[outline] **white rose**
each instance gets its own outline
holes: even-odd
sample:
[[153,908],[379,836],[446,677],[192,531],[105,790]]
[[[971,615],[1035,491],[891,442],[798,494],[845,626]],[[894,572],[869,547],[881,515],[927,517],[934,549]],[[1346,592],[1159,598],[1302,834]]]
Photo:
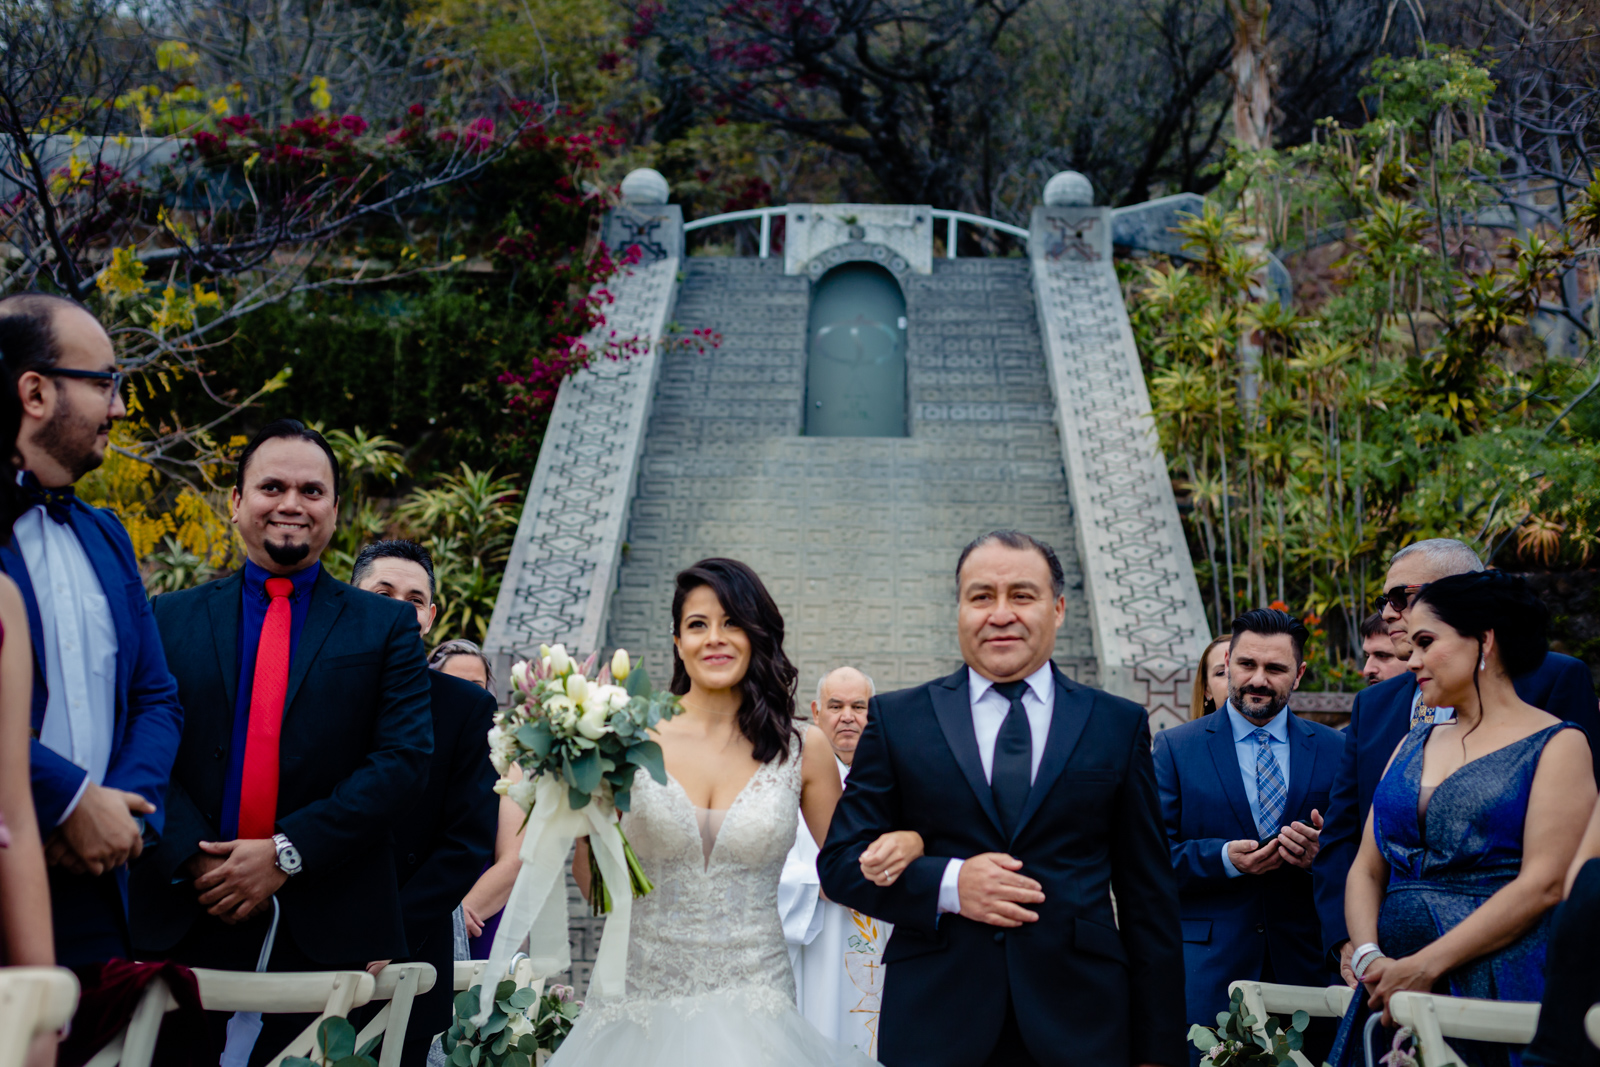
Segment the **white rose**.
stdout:
[[627,707],[630,702],[631,698],[625,689],[619,686],[606,687],[607,702],[611,711],[616,711]]
[[499,726],[495,726],[488,733],[491,760],[498,774],[503,775],[507,774],[516,741],[508,732]]
[[583,703],[588,687],[588,681],[583,675],[575,673],[567,677],[565,685],[566,696],[576,703]]
[[624,682],[631,671],[631,665],[626,649],[618,648],[615,652],[611,664],[611,672],[614,679],[618,682]]
[[576,707],[570,699],[564,696],[557,696],[547,699],[545,706],[549,720],[553,727],[564,732],[570,732],[576,719]]
[[525,812],[531,811],[534,803],[536,788],[536,781],[531,777],[526,777],[509,785],[506,795]]
[[591,740],[596,740],[612,729],[607,722],[609,711],[608,707],[601,702],[587,706],[577,722],[577,730],[583,736]]
[[574,665],[563,644],[558,644],[551,647],[549,653],[549,661],[552,672],[557,675],[564,674]]
[[512,1036],[514,1040],[533,1032],[534,1028],[533,1022],[522,1012],[514,1012],[507,1018],[506,1029]]

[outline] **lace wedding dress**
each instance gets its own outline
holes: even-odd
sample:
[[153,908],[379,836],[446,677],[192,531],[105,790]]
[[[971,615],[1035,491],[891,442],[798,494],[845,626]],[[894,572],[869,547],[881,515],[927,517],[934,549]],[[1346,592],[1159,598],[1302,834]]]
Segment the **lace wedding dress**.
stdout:
[[590,1001],[548,1067],[865,1067],[875,1061],[826,1039],[797,1012],[794,981],[777,906],[778,881],[794,836],[801,786],[801,762],[798,738],[787,761],[762,764],[728,810],[696,809],[675,779],[661,786],[643,772],[637,774],[622,827],[656,889],[634,902],[625,997]]

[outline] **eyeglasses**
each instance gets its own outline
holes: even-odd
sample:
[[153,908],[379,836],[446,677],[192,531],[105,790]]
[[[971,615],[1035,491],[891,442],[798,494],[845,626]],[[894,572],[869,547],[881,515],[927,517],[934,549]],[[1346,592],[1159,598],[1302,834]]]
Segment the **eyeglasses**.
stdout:
[[1421,585],[1396,585],[1379,596],[1376,606],[1379,611],[1386,605],[1393,608],[1397,612],[1403,612],[1408,608],[1412,598],[1422,587]]
[[39,372],[49,376],[72,379],[110,383],[109,395],[120,395],[127,376],[123,371],[97,371],[63,368],[49,368]]

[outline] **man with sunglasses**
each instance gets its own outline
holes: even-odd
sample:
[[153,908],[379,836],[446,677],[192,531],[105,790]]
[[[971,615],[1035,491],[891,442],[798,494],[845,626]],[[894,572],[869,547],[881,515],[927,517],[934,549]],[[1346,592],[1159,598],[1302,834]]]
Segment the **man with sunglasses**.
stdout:
[[31,784],[49,866],[57,963],[70,967],[129,956],[127,905],[128,864],[159,837],[165,814],[163,802],[181,731],[181,710],[127,532],[111,511],[89,507],[75,496],[74,483],[102,464],[113,422],[126,416],[112,341],[93,315],[75,301],[51,294],[23,293],[0,298],[0,352],[23,406],[22,425],[14,448],[21,469],[15,473],[31,506],[15,521],[11,545],[0,551],[0,564],[20,588],[27,608],[34,653],[32,705]]
[[[1349,869],[1359,846],[1376,787],[1398,743],[1418,723],[1450,721],[1453,710],[1424,706],[1414,671],[1408,671],[1369,687],[1356,695],[1341,762],[1320,839],[1321,849],[1312,872],[1325,949],[1338,961],[1342,978],[1353,988],[1358,984],[1351,968],[1352,947],[1344,923],[1344,890]],[[1485,570],[1475,551],[1463,542],[1449,539],[1428,539],[1403,548],[1392,557],[1379,606],[1397,657],[1405,662],[1413,650],[1407,634],[1407,615],[1417,593],[1427,584],[1451,575]],[[1586,729],[1593,747],[1600,743],[1600,715],[1589,668],[1574,658],[1549,651],[1538,669],[1513,679],[1518,696],[1529,703]],[[1600,775],[1600,748],[1596,748],[1596,772]]]

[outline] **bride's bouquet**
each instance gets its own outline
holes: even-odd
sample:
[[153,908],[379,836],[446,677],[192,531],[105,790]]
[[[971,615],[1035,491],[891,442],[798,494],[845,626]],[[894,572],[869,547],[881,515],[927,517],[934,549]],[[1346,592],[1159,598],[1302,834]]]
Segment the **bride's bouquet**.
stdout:
[[[566,805],[575,812],[593,804],[606,813],[623,850],[633,897],[641,897],[654,890],[615,817],[629,808],[631,786],[637,770],[643,767],[658,783],[667,784],[662,751],[646,732],[680,710],[675,695],[652,689],[644,668],[633,669],[626,650],[617,649],[610,663],[591,677],[598,653],[578,665],[560,644],[541,647],[539,660],[519,662],[511,668],[511,706],[496,715],[489,737],[491,758],[502,777],[495,790],[512,798],[531,818],[542,784],[565,786]],[[612,897],[597,857],[600,850],[590,847],[591,905],[595,916],[613,911]],[[522,781],[514,783],[504,776],[513,762],[523,770]]]
[[[609,913],[590,981],[589,995],[621,995],[624,985],[632,900],[654,889],[622,832],[618,814],[629,810],[631,786],[640,767],[663,785],[667,782],[662,750],[646,731],[680,710],[676,696],[653,690],[645,670],[633,667],[625,650],[618,649],[610,663],[593,675],[597,654],[580,664],[561,645],[541,646],[538,660],[517,663],[511,670],[512,704],[496,716],[488,738],[492,759],[501,778],[495,790],[511,797],[527,814],[521,851],[522,865],[496,933],[486,974],[503,975],[526,937],[528,956],[541,978],[557,974],[571,967],[564,872],[575,838],[589,838],[591,901],[595,914]],[[493,981],[481,993],[480,1025],[493,1008]],[[513,783],[504,776],[514,762],[522,769],[523,780]],[[611,892],[626,880],[632,892]]]

